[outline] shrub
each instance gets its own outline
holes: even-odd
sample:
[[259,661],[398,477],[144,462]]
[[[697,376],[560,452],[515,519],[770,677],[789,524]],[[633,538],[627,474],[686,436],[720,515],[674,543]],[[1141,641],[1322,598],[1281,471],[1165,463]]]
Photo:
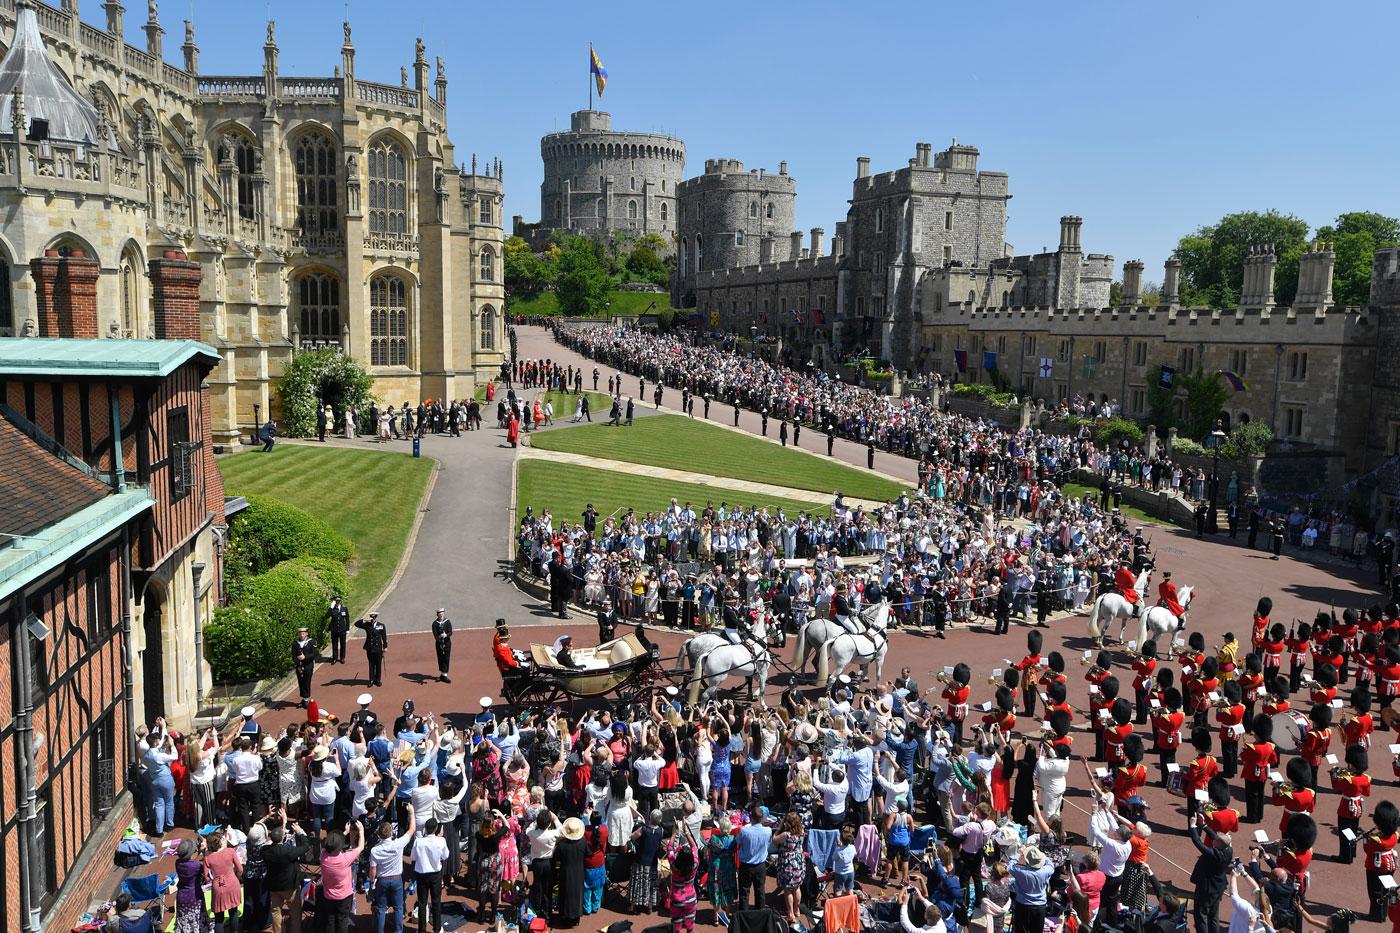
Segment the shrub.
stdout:
[[1118,444],[1121,440],[1126,439],[1132,444],[1141,445],[1144,439],[1143,429],[1135,422],[1122,418],[1110,418],[1100,422],[1095,433],[1095,443],[1100,447],[1106,447]]
[[[325,615],[330,596],[345,589],[346,577],[343,567],[332,573],[326,574],[328,560],[314,559],[289,559],[250,581],[245,605],[254,612],[270,620],[282,632],[284,645],[289,643],[299,627],[306,626],[318,642],[323,641],[326,627]],[[279,673],[290,667],[289,653],[285,664],[279,664]],[[323,582],[323,575],[332,577],[332,586]]]
[[1221,449],[1222,456],[1232,459],[1243,459],[1247,457],[1264,455],[1274,437],[1273,431],[1268,424],[1258,421],[1251,421],[1235,425],[1230,432]]
[[1192,456],[1209,456],[1210,452],[1201,444],[1189,438],[1180,436],[1173,442],[1173,453],[1178,454]]
[[262,495],[248,495],[249,506],[234,516],[231,525],[231,539],[246,559],[248,567],[253,573],[261,573],[286,560],[296,557],[322,557],[342,561],[348,561],[354,552],[352,543],[327,523],[301,509],[273,497]]
[[247,606],[232,605],[216,608],[204,631],[204,651],[215,678],[222,680],[257,680],[274,674],[290,666],[289,642],[284,639],[279,643],[275,626],[266,617]]
[[957,397],[987,400],[996,393],[996,388],[990,384],[974,383],[958,383],[952,387],[952,394]]

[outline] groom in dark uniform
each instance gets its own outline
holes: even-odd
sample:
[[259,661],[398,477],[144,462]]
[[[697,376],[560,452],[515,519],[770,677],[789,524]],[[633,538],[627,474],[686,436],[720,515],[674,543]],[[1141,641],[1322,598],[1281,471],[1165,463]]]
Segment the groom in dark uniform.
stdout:
[[387,626],[380,620],[378,611],[371,611],[366,619],[359,620],[354,624],[365,631],[364,647],[369,667],[368,678],[371,686],[382,686],[383,657],[387,649],[388,639]]
[[300,707],[306,708],[311,695],[311,686],[315,663],[318,655],[316,644],[309,638],[309,631],[307,627],[300,627],[292,648],[292,657],[299,687]]

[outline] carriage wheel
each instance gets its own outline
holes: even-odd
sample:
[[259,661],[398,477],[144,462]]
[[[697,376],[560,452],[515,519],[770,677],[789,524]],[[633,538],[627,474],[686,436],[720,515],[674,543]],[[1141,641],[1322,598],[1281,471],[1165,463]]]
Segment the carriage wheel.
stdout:
[[564,694],[554,683],[546,680],[537,680],[529,683],[520,690],[514,702],[518,706],[545,705],[557,703]]

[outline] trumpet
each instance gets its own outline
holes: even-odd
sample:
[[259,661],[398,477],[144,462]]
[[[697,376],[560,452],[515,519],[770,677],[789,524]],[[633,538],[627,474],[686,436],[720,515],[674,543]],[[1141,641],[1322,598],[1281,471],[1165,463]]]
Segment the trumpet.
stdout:
[[1275,783],[1275,792],[1286,796],[1290,796],[1298,789],[1293,783],[1285,780]]
[[1347,766],[1338,766],[1330,772],[1333,777],[1338,778],[1350,778],[1355,776],[1357,773]]

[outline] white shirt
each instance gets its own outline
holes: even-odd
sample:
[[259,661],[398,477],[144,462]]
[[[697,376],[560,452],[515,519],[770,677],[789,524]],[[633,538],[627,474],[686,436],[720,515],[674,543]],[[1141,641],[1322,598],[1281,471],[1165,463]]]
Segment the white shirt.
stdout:
[[1132,849],[1128,842],[1120,840],[1117,836],[1118,826],[1112,815],[1098,810],[1090,820],[1091,840],[1103,846],[1100,856],[1100,870],[1108,877],[1120,877]]
[[449,856],[448,846],[444,838],[438,835],[428,836],[419,836],[413,847],[413,859],[415,872],[421,875],[440,872],[444,863]]
[[411,805],[414,810],[417,825],[422,826],[431,818],[435,803],[439,800],[440,794],[437,786],[433,784],[416,786],[409,794]]
[[322,763],[322,771],[320,777],[312,776],[310,783],[309,801],[314,804],[335,804],[338,790],[338,779],[341,775],[341,771],[338,765],[328,757]]
[[370,860],[377,878],[401,877],[403,873],[403,852],[412,835],[406,834],[403,836],[384,840],[373,847],[370,852]]
[[215,760],[217,752],[213,749],[201,750],[197,767],[190,772],[189,777],[192,784],[209,784],[214,780],[216,772]]
[[1232,894],[1232,908],[1229,933],[1253,933],[1253,931],[1269,929],[1262,922],[1259,912],[1250,901],[1238,894]]
[[812,784],[823,794],[823,806],[826,812],[834,816],[844,814],[846,807],[846,800],[849,787],[848,782],[844,779],[836,784],[827,784],[815,779]]
[[639,758],[633,763],[633,769],[636,776],[638,786],[647,789],[657,788],[659,783],[659,772],[664,766],[665,762],[660,756],[654,755],[649,757]]
[[543,830],[533,825],[525,832],[528,842],[527,855],[532,861],[538,859],[547,859],[552,857],[560,832],[559,828],[552,826]]
[[262,761],[260,757],[248,752],[236,752],[228,753],[225,759],[230,781],[236,784],[245,784],[257,782],[262,768]]

